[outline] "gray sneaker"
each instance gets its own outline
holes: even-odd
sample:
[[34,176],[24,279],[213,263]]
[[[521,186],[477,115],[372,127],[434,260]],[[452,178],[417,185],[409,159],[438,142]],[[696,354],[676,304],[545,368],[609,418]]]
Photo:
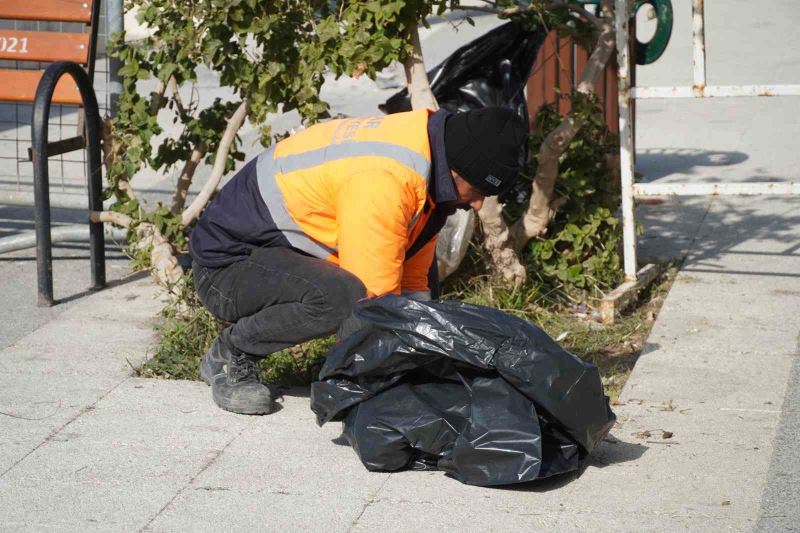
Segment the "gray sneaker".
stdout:
[[227,373],[217,375],[212,382],[212,395],[215,402],[222,409],[236,413],[254,415],[269,414],[273,409],[272,395],[269,388],[259,380],[256,363],[260,359],[242,354],[232,356],[230,361],[227,365]]
[[200,364],[199,372],[202,379],[207,385],[211,385],[214,381],[215,377],[224,374],[232,355],[231,351],[218,337],[209,349],[204,355]]

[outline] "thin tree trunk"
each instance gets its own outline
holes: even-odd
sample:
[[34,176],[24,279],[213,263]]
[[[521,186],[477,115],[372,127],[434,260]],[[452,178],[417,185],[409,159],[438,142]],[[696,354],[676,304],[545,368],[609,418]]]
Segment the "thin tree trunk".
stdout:
[[232,144],[238,131],[241,127],[247,115],[247,108],[246,101],[243,101],[228,121],[228,124],[219,145],[216,153],[214,165],[209,179],[204,185],[200,192],[187,209],[182,212],[182,225],[185,227],[192,223],[200,214],[210,199],[219,184],[224,173],[229,152]]
[[478,213],[484,234],[484,247],[490,255],[492,265],[501,276],[505,282],[517,287],[524,283],[526,276],[525,267],[520,263],[517,253],[508,245],[509,239],[509,229],[503,220],[502,213],[503,206],[496,195],[485,199],[482,207]]
[[[560,156],[583,124],[568,116],[545,140],[540,149],[538,170],[534,181],[532,198],[526,213],[510,230],[502,217],[502,207],[496,198],[487,198],[479,214],[485,235],[484,245],[489,253],[495,268],[505,280],[517,285],[525,280],[525,272],[516,253],[532,238],[544,233],[557,208],[564,204],[564,199],[554,198],[554,187],[558,174],[558,165]],[[508,16],[537,8],[565,7],[587,19],[599,32],[598,42],[576,90],[585,94],[594,93],[594,81],[602,73],[615,46],[615,39],[613,23],[613,13],[608,0],[603,0],[601,6],[602,19],[588,12],[584,6],[573,2],[561,1],[544,2],[537,6],[515,6],[507,8],[499,8],[495,5],[485,6],[459,6],[454,9],[475,10]]]
[[91,211],[89,214],[89,218],[91,222],[98,222],[111,223],[120,227],[126,228],[130,228],[133,222],[132,218],[125,214],[111,211]]
[[[107,173],[116,158],[121,156],[123,149],[120,143],[114,139],[112,121],[111,117],[106,117],[102,122],[102,145],[103,159]],[[129,200],[137,199],[132,186],[127,179],[119,179],[117,185],[117,189],[126,194]]]
[[193,149],[189,159],[184,165],[177,183],[172,203],[171,212],[178,215],[184,208],[189,188],[191,185],[195,171],[200,162],[205,155],[207,149],[205,145],[201,143],[201,145]]
[[156,226],[150,223],[144,222],[132,228],[134,222],[132,218],[124,214],[111,211],[91,211],[89,217],[92,222],[105,222],[136,231],[139,235],[139,239],[134,246],[138,249],[151,248],[151,274],[158,283],[169,290],[183,277],[184,272],[176,258],[171,244],[160,232]]
[[[565,118],[558,127],[549,133],[540,147],[538,158],[538,166],[533,185],[533,193],[528,209],[521,219],[516,222],[511,230],[511,243],[515,250],[520,250],[530,239],[544,234],[558,207],[563,204],[564,200],[554,198],[554,187],[559,173],[559,159],[583,124],[582,118],[570,115]],[[604,70],[615,48],[615,33],[610,10],[604,9],[605,18],[596,20],[600,27],[600,34],[596,46],[589,59],[585,70],[576,90],[584,94],[594,94],[595,81]]]
[[408,91],[411,101],[412,109],[422,109],[426,108],[435,110],[440,109],[430,87],[424,63],[419,34],[417,26],[415,26],[409,30],[409,39],[414,49],[413,53],[406,58],[404,65],[406,75]]

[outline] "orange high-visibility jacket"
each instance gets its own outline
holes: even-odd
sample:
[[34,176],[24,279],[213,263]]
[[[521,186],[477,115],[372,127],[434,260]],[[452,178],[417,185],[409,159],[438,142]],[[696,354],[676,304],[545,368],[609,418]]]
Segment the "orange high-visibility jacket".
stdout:
[[[434,257],[436,235],[426,228],[435,206],[428,184],[432,171],[431,145],[428,134],[429,111],[423,110],[384,116],[336,120],[316,125],[287,138],[249,163],[221,191],[203,215],[191,238],[192,256],[204,266],[219,266],[243,257],[255,246],[286,245],[336,264],[358,277],[371,295],[428,290],[427,274]],[[244,223],[248,209],[260,214]],[[439,221],[436,234],[444,221],[438,213]],[[249,205],[260,200],[264,205]]]

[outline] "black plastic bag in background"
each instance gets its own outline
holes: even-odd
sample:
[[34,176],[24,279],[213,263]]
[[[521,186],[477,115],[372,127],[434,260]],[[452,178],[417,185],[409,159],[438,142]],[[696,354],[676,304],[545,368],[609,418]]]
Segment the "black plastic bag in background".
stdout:
[[[538,51],[548,32],[540,27],[527,32],[521,24],[510,22],[497,27],[458,49],[441,63],[427,73],[433,94],[441,107],[453,113],[494,106],[512,109],[528,124],[528,116],[524,89],[533,67]],[[436,253],[438,260],[439,279],[443,279],[456,270],[466,254],[474,223],[474,213],[458,212],[449,218],[440,235]],[[407,89],[403,89],[388,99],[380,108],[385,113],[394,113],[411,110],[411,104]],[[502,203],[517,202],[529,197],[531,186],[527,180],[521,180],[512,188],[500,197]]]
[[[542,28],[527,32],[519,23],[509,22],[494,29],[458,49],[440,64],[428,72],[430,86],[439,106],[453,112],[464,111],[493,106],[513,109],[527,122],[528,118],[524,89],[540,46],[548,33]],[[389,114],[411,110],[411,104],[407,89],[403,89],[388,99],[379,109]]]
[[492,308],[453,302],[419,302],[391,295],[358,303],[353,314],[365,327],[334,345],[311,392],[311,407],[321,425],[331,420],[344,420],[344,435],[369,470],[390,471],[422,467],[442,470],[466,484],[499,485],[529,481],[577,469],[580,462],[608,432],[615,420],[604,392],[598,368],[566,351],[535,325]]

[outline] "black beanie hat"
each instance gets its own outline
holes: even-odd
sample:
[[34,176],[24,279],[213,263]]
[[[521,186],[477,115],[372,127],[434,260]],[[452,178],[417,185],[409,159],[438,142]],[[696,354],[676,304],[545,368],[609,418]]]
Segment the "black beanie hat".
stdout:
[[526,160],[528,132],[527,123],[509,108],[489,107],[451,115],[445,123],[445,150],[449,167],[487,196],[497,195],[510,189],[514,184]]

